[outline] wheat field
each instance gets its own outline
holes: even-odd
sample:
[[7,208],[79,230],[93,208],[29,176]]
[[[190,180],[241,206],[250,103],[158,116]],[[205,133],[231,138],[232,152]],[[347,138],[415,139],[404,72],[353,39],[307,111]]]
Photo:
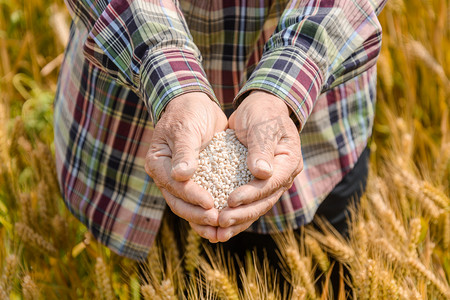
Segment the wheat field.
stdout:
[[[141,273],[135,262],[116,255],[95,241],[82,225],[66,210],[59,194],[53,159],[52,104],[70,21],[62,0],[0,0],[0,299],[298,299],[345,299],[351,296],[356,299],[450,299],[450,140],[450,10],[448,0],[390,0],[380,16],[383,32],[383,45],[378,64],[378,85],[376,117],[373,137],[370,142],[371,166],[367,191],[362,200],[361,209],[353,215],[349,240],[344,239],[324,225],[321,231],[308,227],[303,230],[300,239],[291,232],[277,235],[276,239],[283,262],[281,274],[276,274],[267,261],[258,261],[251,253],[235,267],[234,261],[219,250],[213,250],[187,226],[174,229],[168,222],[164,223],[157,243]],[[330,271],[343,266],[349,270],[349,276],[341,276],[341,286],[345,281],[350,288],[347,295],[343,289],[335,298],[329,279]],[[185,239],[181,248],[173,248],[175,230],[180,230]],[[284,288],[280,290],[280,275],[286,280]]]

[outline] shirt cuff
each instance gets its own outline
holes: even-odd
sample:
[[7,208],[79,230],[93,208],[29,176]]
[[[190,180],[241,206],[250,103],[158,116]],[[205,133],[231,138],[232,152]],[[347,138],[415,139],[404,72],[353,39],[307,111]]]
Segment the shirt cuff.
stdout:
[[315,102],[319,95],[322,88],[323,81],[323,77],[317,65],[310,59],[306,55],[301,49],[294,47],[284,47],[273,51],[265,53],[248,80],[232,102],[236,109],[239,105],[252,90],[262,90],[270,93],[283,99],[290,108],[292,112],[291,116],[298,127],[301,130],[312,111]]
[[156,124],[167,104],[175,97],[190,92],[202,92],[206,94],[220,106],[219,102],[216,97],[208,81],[199,61],[193,53],[187,50],[178,48],[167,48],[169,49],[160,50],[150,54],[143,60],[140,72],[140,84],[139,91],[145,102],[149,111],[152,115],[154,124]]

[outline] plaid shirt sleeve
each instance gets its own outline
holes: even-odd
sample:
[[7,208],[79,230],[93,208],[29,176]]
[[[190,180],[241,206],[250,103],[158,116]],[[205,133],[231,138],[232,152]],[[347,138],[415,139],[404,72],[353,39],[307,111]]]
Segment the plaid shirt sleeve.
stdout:
[[200,51],[193,42],[177,0],[66,0],[66,4],[70,11],[76,26],[85,26],[90,33],[84,44],[84,55],[92,64],[106,72],[115,79],[131,88],[145,103],[152,117],[153,122],[156,123],[168,102],[176,96],[189,92],[203,92],[219,104],[202,68]]
[[238,106],[251,90],[263,90],[282,98],[291,109],[294,115],[294,122],[302,128],[310,114],[319,95],[367,70],[375,64],[381,47],[381,27],[378,21],[377,16],[387,0],[326,0],[322,1],[300,0],[292,0],[288,4],[282,16],[274,33],[265,45],[263,55],[259,63],[243,87],[235,97],[234,106]]

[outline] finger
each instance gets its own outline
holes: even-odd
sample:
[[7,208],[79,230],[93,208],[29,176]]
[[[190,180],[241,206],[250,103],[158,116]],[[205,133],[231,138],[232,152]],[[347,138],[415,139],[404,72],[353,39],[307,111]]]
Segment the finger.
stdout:
[[174,214],[190,222],[202,225],[218,226],[218,210],[214,208],[206,210],[198,206],[193,205],[186,202],[181,199],[176,197],[164,189],[160,189],[168,205]]
[[196,232],[202,237],[209,240],[212,243],[216,243],[218,242],[217,237],[217,227],[207,226],[200,225],[193,223],[189,223],[193,230]]
[[273,162],[275,151],[275,149],[279,139],[278,135],[278,131],[272,132],[272,130],[263,130],[264,124],[254,126],[247,131],[247,139],[248,149],[247,164],[250,171],[256,178],[263,179],[268,179],[273,173]]
[[244,223],[233,226],[226,228],[220,228],[220,226],[217,230],[217,241],[220,242],[225,242],[227,241],[236,235],[247,229],[254,221],[251,221]]
[[240,224],[244,224],[251,221],[252,222],[256,221],[258,218],[268,212],[275,204],[283,194],[284,190],[279,190],[271,195],[265,198],[249,204],[243,205],[233,208],[228,207],[224,209],[220,212],[218,222],[220,227],[224,228],[236,226]]
[[153,145],[147,154],[145,168],[146,171],[149,175],[154,180],[158,187],[165,189],[173,195],[193,205],[200,206],[205,209],[210,209],[214,207],[214,201],[210,193],[191,180],[181,182],[176,180],[171,177],[171,164],[170,150],[167,150],[168,146],[166,145],[163,146]]
[[178,181],[185,181],[190,179],[193,175],[197,169],[198,165],[198,160],[199,152],[201,148],[201,136],[196,134],[192,131],[179,130],[174,136],[171,147],[172,155],[172,164],[171,177]]
[[301,156],[297,156],[293,154],[281,154],[274,157],[274,173],[268,180],[262,180],[255,178],[248,183],[239,187],[230,194],[228,200],[228,206],[233,208],[242,205],[251,203],[267,197],[279,190],[286,190],[291,186],[294,179],[301,170],[302,166],[301,162]]

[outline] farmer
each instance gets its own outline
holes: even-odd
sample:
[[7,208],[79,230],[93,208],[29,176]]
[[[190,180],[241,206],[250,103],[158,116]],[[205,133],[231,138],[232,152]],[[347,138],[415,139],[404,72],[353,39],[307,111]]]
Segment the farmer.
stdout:
[[[146,257],[157,233],[166,207],[181,218],[187,220],[195,231],[213,243],[222,242],[232,248],[244,248],[259,244],[270,248],[272,223],[282,230],[288,227],[296,228],[309,223],[318,215],[325,217],[345,235],[349,203],[364,191],[368,166],[368,144],[373,125],[376,77],[376,61],[381,45],[381,29],[377,16],[384,4],[385,0],[299,1],[249,0],[245,1],[193,0],[66,0],[73,19],[70,39],[61,71],[55,105],[55,143],[58,178],[66,205],[98,240],[119,254],[138,260]],[[198,153],[215,133],[228,128],[235,129],[241,142],[249,148],[248,167],[257,180],[236,190],[229,198],[229,207],[218,213],[208,192],[189,180],[196,169]]]

